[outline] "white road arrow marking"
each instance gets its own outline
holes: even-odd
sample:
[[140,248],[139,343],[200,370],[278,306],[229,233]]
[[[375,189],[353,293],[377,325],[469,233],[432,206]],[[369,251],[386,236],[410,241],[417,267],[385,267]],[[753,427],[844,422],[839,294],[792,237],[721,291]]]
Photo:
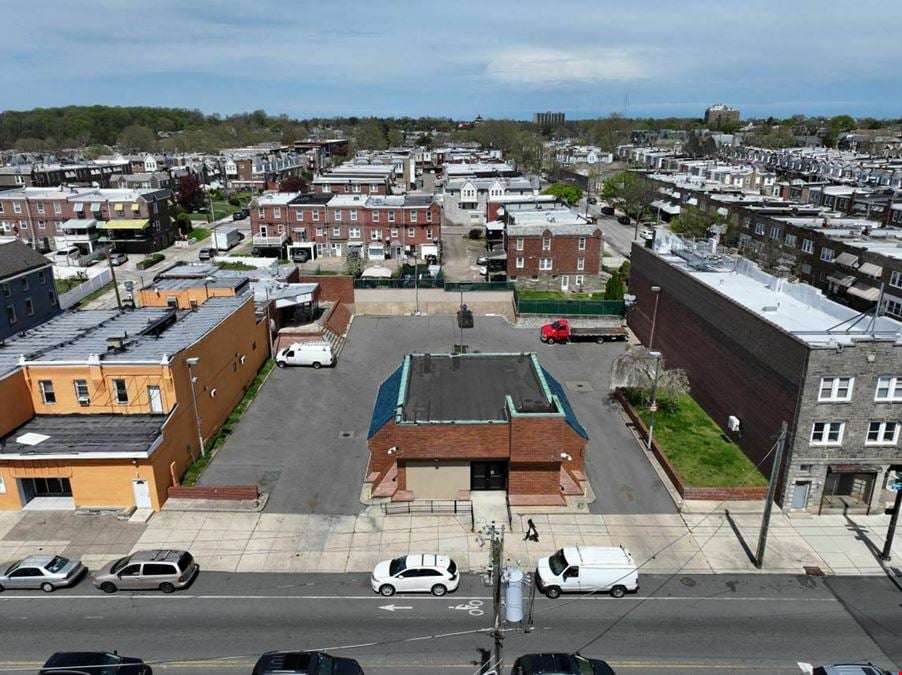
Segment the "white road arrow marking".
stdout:
[[412,609],[412,606],[397,606],[393,604],[382,606],[378,608],[393,612],[396,610],[401,610]]

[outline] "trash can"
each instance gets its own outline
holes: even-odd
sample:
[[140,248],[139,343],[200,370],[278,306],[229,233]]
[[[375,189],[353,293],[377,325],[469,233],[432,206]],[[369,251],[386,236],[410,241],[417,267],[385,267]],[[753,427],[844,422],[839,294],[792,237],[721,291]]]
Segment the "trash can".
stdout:
[[467,308],[467,305],[461,305],[457,315],[457,319],[459,328],[472,328],[474,325],[473,313]]

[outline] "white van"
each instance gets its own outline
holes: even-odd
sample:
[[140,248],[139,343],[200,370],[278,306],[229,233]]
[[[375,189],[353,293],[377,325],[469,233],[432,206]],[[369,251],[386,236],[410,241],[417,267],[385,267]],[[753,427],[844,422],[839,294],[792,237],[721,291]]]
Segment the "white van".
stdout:
[[276,362],[281,369],[287,366],[311,366],[317,369],[323,366],[330,366],[334,364],[334,357],[331,345],[327,342],[319,341],[315,342],[304,342],[294,343],[282,349],[277,353]]
[[539,559],[536,574],[536,582],[540,591],[550,598],[557,598],[563,592],[591,592],[605,591],[615,598],[620,598],[627,592],[635,592],[639,589],[637,568],[629,551],[622,547],[588,547],[574,546],[561,549],[548,557]]

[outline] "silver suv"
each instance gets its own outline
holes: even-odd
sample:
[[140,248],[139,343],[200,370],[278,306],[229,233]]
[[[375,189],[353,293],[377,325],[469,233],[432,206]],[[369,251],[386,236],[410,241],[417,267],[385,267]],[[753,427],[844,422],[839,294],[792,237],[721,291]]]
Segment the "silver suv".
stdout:
[[166,593],[188,586],[198,573],[199,567],[189,552],[176,550],[150,550],[137,552],[107,564],[92,576],[92,584],[107,593],[113,593],[120,589],[133,589],[137,590],[158,589]]

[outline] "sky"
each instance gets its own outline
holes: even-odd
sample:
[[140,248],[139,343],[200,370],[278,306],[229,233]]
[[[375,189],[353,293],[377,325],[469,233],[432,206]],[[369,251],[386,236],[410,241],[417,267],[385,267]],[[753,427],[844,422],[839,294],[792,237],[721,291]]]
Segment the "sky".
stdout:
[[464,120],[476,117],[529,119],[534,111],[560,111],[575,119],[619,114],[634,117],[701,117],[710,103],[725,103],[740,108],[743,118],[800,114],[902,117],[902,3],[898,0],[858,0],[854,3],[807,0],[736,2],[721,0],[573,0],[534,2],[530,0],[313,0],[33,0],[3,3],[4,38],[0,43],[0,109],[97,104],[171,106],[228,114],[259,109],[296,118],[343,116],[438,116]]

